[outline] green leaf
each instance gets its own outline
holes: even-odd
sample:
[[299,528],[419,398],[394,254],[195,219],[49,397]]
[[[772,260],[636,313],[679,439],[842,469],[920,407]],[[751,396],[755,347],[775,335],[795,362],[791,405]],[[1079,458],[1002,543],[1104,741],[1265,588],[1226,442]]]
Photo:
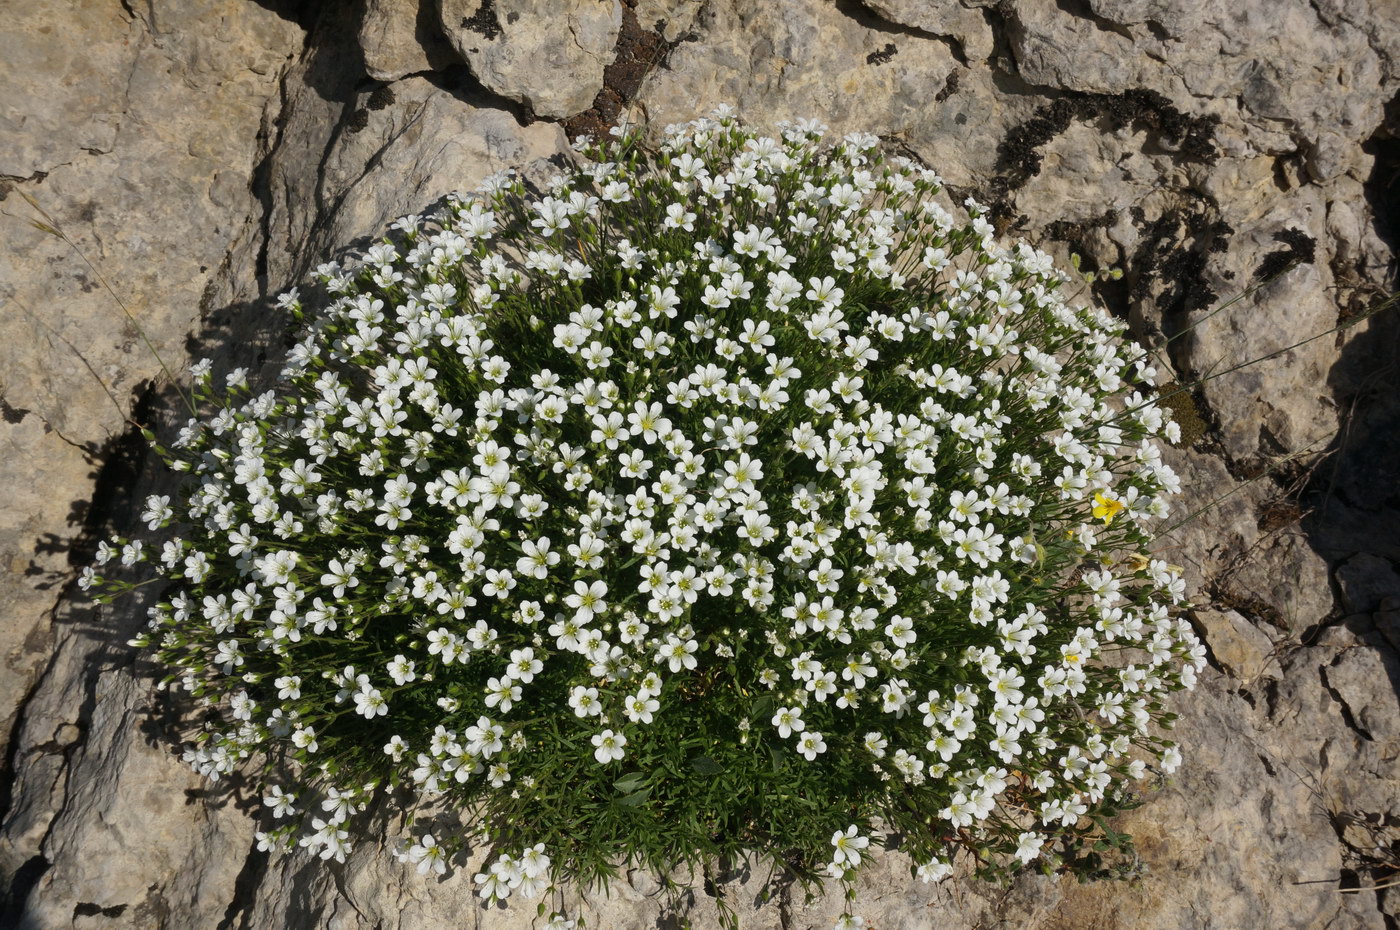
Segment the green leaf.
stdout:
[[778,774],[781,770],[782,764],[778,750],[771,742],[765,743],[772,760],[772,770],[774,774]]
[[636,807],[644,803],[651,794],[652,788],[649,786],[636,791],[616,800],[616,804],[625,807]]
[[627,775],[613,783],[613,787],[621,793],[626,794],[634,792],[641,786],[645,779],[644,775],[638,772]]
[[714,776],[724,771],[723,767],[715,760],[710,756],[705,754],[701,754],[691,758],[690,763],[692,769],[702,776]]

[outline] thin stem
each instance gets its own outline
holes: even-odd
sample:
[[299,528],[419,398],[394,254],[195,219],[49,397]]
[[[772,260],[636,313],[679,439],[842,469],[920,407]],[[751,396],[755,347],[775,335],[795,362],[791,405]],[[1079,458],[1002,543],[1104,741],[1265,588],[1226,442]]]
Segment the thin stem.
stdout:
[[1282,457],[1274,464],[1267,468],[1258,475],[1242,482],[1228,492],[1214,499],[1160,533],[1161,537],[1169,535],[1182,526],[1190,522],[1196,517],[1256,482],[1270,475],[1287,463],[1302,456],[1314,447],[1320,444],[1325,440],[1319,439],[1288,455]]
[[1391,307],[1400,302],[1400,291],[1381,303],[1352,319],[1347,320],[1314,335],[1276,351],[1208,375],[1191,382],[1180,385],[1176,390],[1147,399],[1141,404],[1131,407],[1126,407],[1107,422],[1112,423],[1151,404],[1157,404],[1193,390],[1197,387],[1231,373],[1274,358],[1328,335],[1350,328]]

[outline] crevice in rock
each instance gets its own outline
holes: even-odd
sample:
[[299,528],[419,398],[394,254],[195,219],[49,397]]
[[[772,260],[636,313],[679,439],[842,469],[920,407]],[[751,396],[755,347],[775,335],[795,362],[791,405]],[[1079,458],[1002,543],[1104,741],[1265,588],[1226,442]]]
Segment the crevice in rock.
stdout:
[[[379,83],[365,77],[356,82],[354,76],[364,75],[366,71],[354,19],[332,15],[329,8],[322,8],[307,31],[298,63],[300,67],[298,77],[324,100],[340,107],[327,135],[315,168],[316,183],[312,192],[314,203],[308,206],[312,221],[304,241],[297,245],[309,244],[329,219],[325,188],[329,164],[344,133],[352,130],[363,85],[375,86]],[[281,99],[277,120],[280,125],[289,118],[290,95],[285,87],[293,69],[288,69],[279,83]],[[293,275],[298,279],[305,278],[314,257],[309,254],[301,254]],[[267,157],[273,157],[278,147],[275,143]],[[270,185],[272,171],[270,166],[265,183]],[[260,289],[266,294],[266,284],[260,284]],[[278,125],[279,142],[282,127]]]
[[233,895],[216,930],[248,930],[252,930],[253,905],[256,900],[258,888],[267,872],[270,857],[267,851],[258,849],[258,842],[254,839],[244,860],[243,866],[235,880]]
[[0,895],[0,926],[9,927],[19,927],[29,895],[52,864],[43,855],[36,855],[25,861],[14,873],[7,888]]
[[[43,836],[34,847],[38,852],[16,870],[7,887],[0,891],[0,927],[18,926],[31,892],[52,864],[42,853],[62,805],[61,800],[45,827]],[[60,649],[56,648],[48,656],[48,661],[20,702],[8,739],[3,769],[0,773],[0,824],[6,823],[14,803],[13,791],[24,726],[27,722],[31,704],[57,664]],[[66,800],[68,779],[71,775],[71,750],[83,742],[80,737],[63,750],[64,762],[59,776],[64,784],[61,797]],[[60,593],[48,615],[52,617],[69,592],[65,590]],[[85,721],[80,728],[86,733]]]
[[294,23],[309,33],[314,26],[320,14],[322,4],[317,0],[252,0],[259,6],[275,14],[283,20]]
[[1366,199],[1375,218],[1376,232],[1392,249],[1392,261],[1386,276],[1393,281],[1400,268],[1400,260],[1395,259],[1400,250],[1400,93],[1384,106],[1382,122],[1362,145],[1362,150],[1373,158],[1373,167],[1363,186]]
[[269,295],[268,266],[271,245],[274,204],[272,194],[272,171],[274,159],[280,148],[287,115],[288,99],[287,83],[293,62],[289,57],[282,70],[277,83],[277,112],[272,115],[270,126],[264,125],[259,132],[257,143],[261,155],[255,164],[251,179],[251,191],[260,206],[258,221],[258,243],[254,272],[260,296],[265,298]]
[[635,10],[636,0],[622,0],[622,19],[613,60],[604,70],[604,83],[589,109],[564,120],[562,124],[570,141],[586,135],[596,138],[605,137],[616,124],[624,109],[635,97],[648,73],[656,67],[666,67],[666,60],[671,52],[682,43],[696,39],[698,35],[689,31],[668,42],[662,33],[664,22],[659,21],[648,29],[638,21]]
[[879,14],[858,0],[836,0],[835,6],[836,10],[867,29],[884,33],[939,41],[946,45],[960,64],[966,67],[970,64],[962,42],[958,37],[928,31],[891,20]]
[[1323,688],[1338,704],[1341,717],[1348,728],[1367,741],[1375,742],[1373,735],[1357,722],[1352,709],[1342,696],[1330,683],[1327,672],[1328,667],[1324,666],[1319,669],[1320,680]]
[[6,741],[3,761],[0,765],[0,825],[6,822],[13,804],[14,781],[17,765],[21,735],[26,722],[28,709],[40,686],[52,669],[58,655],[55,651],[48,658],[48,662],[35,678],[19,703]]
[[123,904],[104,907],[93,902],[80,902],[74,906],[73,917],[86,916],[120,917],[127,909],[129,905]]
[[[1263,682],[1264,709],[1266,718],[1272,723],[1276,724],[1280,722],[1279,715],[1281,708],[1281,693],[1279,680],[1270,678]],[[1281,657],[1280,662],[1281,673],[1286,674],[1285,660]]]
[[1136,38],[1127,26],[1096,14],[1085,0],[1056,0],[1056,5],[1059,10],[1073,17],[1084,20],[1092,24],[1100,31],[1116,34],[1134,42]]
[[36,184],[42,184],[52,171],[60,167],[64,167],[67,163],[52,167],[48,170],[36,170],[27,177],[5,174],[0,174],[0,202],[3,202],[18,185],[31,183]]
[[[1011,42],[1008,21],[1015,17],[1015,9],[1008,0],[998,0],[982,8],[983,15],[992,33],[993,41],[993,51],[987,62],[994,73],[1011,74],[1020,82],[1019,68]],[[1046,88],[1052,97],[1057,94],[1052,89]]]
[[[359,174],[340,191],[331,202],[320,207],[318,213],[318,221],[313,228],[319,228],[339,211],[349,196],[354,193],[359,183],[379,165],[386,151],[399,139],[416,125],[426,111],[426,106],[420,105],[407,118],[403,126],[391,133],[367,159]],[[318,189],[324,185],[324,175],[318,175]],[[365,113],[362,108],[355,113]],[[352,124],[351,131],[358,131]]]
[[522,128],[543,120],[527,104],[511,99],[489,89],[476,78],[466,64],[458,64],[446,68],[412,73],[404,77],[421,77],[440,89],[452,94],[456,98],[474,107],[500,110],[510,114]]

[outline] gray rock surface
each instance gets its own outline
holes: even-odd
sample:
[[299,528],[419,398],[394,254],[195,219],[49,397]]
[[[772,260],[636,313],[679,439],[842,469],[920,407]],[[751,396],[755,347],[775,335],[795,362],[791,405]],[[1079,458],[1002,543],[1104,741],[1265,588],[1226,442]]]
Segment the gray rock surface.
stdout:
[[[146,386],[161,371],[144,339],[176,369],[184,368],[187,336],[210,305],[203,298],[231,252],[257,233],[258,201],[248,184],[266,141],[261,137],[267,102],[276,97],[279,74],[299,47],[300,29],[267,9],[238,0],[143,4],[137,12],[112,3],[75,0],[8,8],[0,35],[0,85],[6,88],[0,119],[0,192],[4,246],[0,251],[0,440],[5,488],[0,502],[0,746],[9,751],[0,798],[10,798],[6,817],[19,823],[0,838],[0,869],[7,881],[45,846],[48,826],[63,808],[69,762],[116,738],[123,753],[146,750],[128,721],[107,717],[108,733],[91,733],[83,698],[98,655],[109,656],[124,638],[91,624],[79,635],[68,591],[76,565],[86,558],[85,523],[127,512],[130,468],[125,418],[157,398]],[[82,252],[29,224],[40,218],[20,194],[30,195]],[[159,827],[190,846],[185,823]],[[152,811],[140,806],[120,812],[135,825]],[[134,324],[99,281],[99,272],[122,298]],[[96,479],[105,472],[108,491],[92,506]],[[108,794],[100,804],[121,806],[120,794]],[[113,786],[73,785],[99,794]],[[178,770],[166,753],[150,755]]]
[[[1204,435],[1168,456],[1189,490],[1163,551],[1202,593],[1195,618],[1215,662],[1178,706],[1185,765],[1116,826],[1135,835],[1146,872],[1134,884],[1078,884],[1039,877],[1000,890],[958,875],[938,887],[912,883],[898,853],[862,875],[858,908],[876,927],[1385,928],[1400,911],[1396,888],[1339,894],[1344,884],[1383,885],[1398,863],[1384,851],[1400,838],[1400,603],[1393,585],[1400,553],[1400,399],[1393,390],[1400,340],[1396,313],[1360,319],[1395,283],[1393,246],[1400,210],[1390,185],[1400,165],[1400,18],[1389,0],[1115,0],[928,3],[911,0],[626,0],[642,30],[658,30],[670,47],[636,93],[631,116],[660,127],[730,102],[755,124],[814,115],[838,131],[867,130],[940,171],[954,193],[991,204],[1001,229],[1126,274],[1096,293],[1160,351],[1164,379],[1209,379],[1195,395]],[[177,405],[135,329],[69,246],[28,226],[27,193],[57,220],[121,296],[149,339],[177,372],[202,353],[256,366],[276,357],[280,324],[268,300],[330,255],[500,168],[548,157],[565,146],[558,120],[590,107],[625,36],[616,1],[539,5],[507,0],[366,0],[348,17],[289,2],[48,0],[14,7],[0,26],[0,186],[6,247],[0,250],[0,561],[8,570],[0,583],[0,924],[27,927],[531,927],[534,907],[485,910],[471,898],[472,861],[428,882],[363,843],[342,867],[256,850],[258,800],[238,782],[204,784],[168,749],[190,712],[159,692],[124,642],[142,620],[138,605],[94,611],[70,585],[97,533],[132,526],[143,494],[163,486],[123,419],[176,421]],[[669,917],[654,878],[637,872],[608,896],[574,894],[564,903],[594,927],[717,926],[716,890],[753,929],[828,927],[842,907],[838,895],[808,902],[792,887],[760,899],[765,872],[736,871],[693,880]],[[1313,257],[1258,288],[1260,270],[1284,266],[1311,239]],[[1301,346],[1340,320],[1362,321]]]
[[952,38],[959,44],[962,57],[968,62],[982,62],[990,58],[994,47],[994,35],[989,16],[979,8],[991,4],[974,2],[966,3],[955,2],[941,3],[924,0],[862,0],[864,6],[877,15],[895,24],[933,35]]
[[441,27],[454,49],[470,66],[473,74],[488,90],[524,104],[539,116],[562,119],[586,110],[604,84],[604,69],[612,62],[622,19],[619,0],[439,0]]
[[1211,657],[1223,672],[1249,686],[1254,686],[1264,675],[1277,676],[1272,662],[1275,658],[1275,643],[1264,631],[1236,611],[1196,610],[1191,617],[1198,633],[1209,649]]
[[365,0],[358,41],[368,75],[377,81],[393,82],[410,74],[443,69],[458,61],[452,48],[441,31],[433,0]]
[[656,31],[666,42],[675,42],[685,35],[703,6],[703,0],[636,0],[632,9],[641,28]]

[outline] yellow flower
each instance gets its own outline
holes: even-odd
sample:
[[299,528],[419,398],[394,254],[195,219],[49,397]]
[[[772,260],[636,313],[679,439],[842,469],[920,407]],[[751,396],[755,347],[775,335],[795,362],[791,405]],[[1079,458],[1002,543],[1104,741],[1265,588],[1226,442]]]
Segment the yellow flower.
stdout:
[[1149,556],[1139,553],[1133,553],[1123,557],[1123,564],[1129,565],[1134,572],[1141,572],[1146,570],[1149,564],[1150,560]]
[[1102,518],[1105,525],[1109,524],[1112,520],[1125,506],[1121,501],[1108,497],[1102,492],[1096,492],[1092,512],[1094,517]]

